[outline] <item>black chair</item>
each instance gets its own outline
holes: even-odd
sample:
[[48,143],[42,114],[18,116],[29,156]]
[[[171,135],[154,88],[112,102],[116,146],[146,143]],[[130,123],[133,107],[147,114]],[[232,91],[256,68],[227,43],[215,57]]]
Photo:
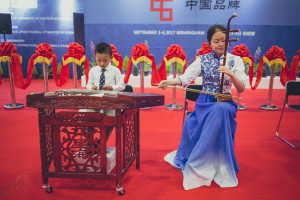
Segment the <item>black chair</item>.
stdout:
[[289,100],[289,96],[300,96],[300,81],[288,81],[285,88],[286,90],[286,94],[285,101],[283,107],[278,125],[276,132],[276,135],[285,142],[294,148],[297,149],[300,147],[300,141],[297,146],[292,144],[292,143],[285,139],[279,135],[279,130],[280,126],[284,111],[285,107],[291,109],[295,110],[300,111],[300,103],[296,105],[290,105],[288,101]]
[[[199,93],[189,91],[185,91],[185,101],[184,105],[183,120],[183,124],[186,116],[187,115],[191,113],[191,112],[188,111],[188,101],[194,101],[194,103],[197,99],[199,95]],[[202,90],[202,85],[200,84],[190,84],[188,85],[187,85],[186,89],[189,89]]]
[[132,85],[128,84],[125,84],[125,89],[121,92],[129,92],[134,93],[134,89]]

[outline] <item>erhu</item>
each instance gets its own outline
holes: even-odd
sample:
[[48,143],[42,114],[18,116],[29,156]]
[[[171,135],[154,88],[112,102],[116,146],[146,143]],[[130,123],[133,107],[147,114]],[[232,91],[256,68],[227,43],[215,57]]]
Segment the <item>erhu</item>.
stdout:
[[[180,89],[182,90],[194,92],[198,93],[202,93],[212,95],[216,97],[218,102],[227,101],[232,101],[232,99],[236,99],[238,100],[243,98],[239,97],[234,97],[230,94],[223,94],[224,72],[223,74],[222,72],[220,87],[220,93],[204,92],[206,91],[190,89],[175,87],[177,86],[167,86],[170,88]],[[224,67],[226,64],[226,59],[228,46],[229,42],[239,41],[238,40],[237,38],[229,39],[229,33],[232,32],[238,32],[241,30],[237,29],[230,30],[230,22],[234,17],[238,17],[238,15],[234,13],[229,19],[227,24],[226,31],[224,31],[225,35],[226,35],[225,40],[225,47],[223,63]]]
[[[237,38],[229,39],[229,33],[232,32],[238,32],[241,30],[237,29],[230,30],[230,22],[234,17],[238,17],[238,15],[234,13],[229,19],[227,24],[226,31],[224,32],[226,36],[225,39],[225,48],[223,62],[224,67],[226,65],[226,61],[227,51],[229,43],[230,42],[238,41],[238,39]],[[223,92],[224,77],[224,73],[223,72],[221,76],[220,89],[220,94],[224,93]],[[221,94],[221,96],[218,97],[218,101],[231,101],[231,99],[229,98],[224,99]]]

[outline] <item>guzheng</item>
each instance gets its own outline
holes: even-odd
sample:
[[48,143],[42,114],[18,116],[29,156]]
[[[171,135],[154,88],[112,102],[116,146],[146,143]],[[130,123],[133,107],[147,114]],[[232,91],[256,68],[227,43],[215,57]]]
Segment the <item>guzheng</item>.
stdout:
[[73,89],[67,89],[65,90],[58,90],[53,92],[43,93],[31,93],[26,96],[26,103],[27,107],[32,107],[37,108],[41,107],[48,108],[79,109],[84,108],[115,110],[120,109],[139,108],[157,106],[164,105],[164,96],[162,95],[151,93],[137,93],[121,92],[107,91],[95,90]]
[[[136,169],[140,169],[140,129],[139,116],[140,108],[164,105],[164,95],[149,93],[138,93],[94,91],[79,89],[68,89],[45,93],[33,93],[26,95],[26,106],[38,109],[38,123],[39,127],[42,176],[43,188],[45,188],[47,193],[51,193],[53,189],[48,183],[48,178],[78,178],[101,179],[116,179],[116,189],[121,196],[126,192],[122,185],[122,179],[133,163],[136,162]],[[82,111],[82,109],[103,110],[115,110],[115,116],[107,116],[98,112],[92,112]],[[115,128],[115,147],[107,147],[106,141]]]

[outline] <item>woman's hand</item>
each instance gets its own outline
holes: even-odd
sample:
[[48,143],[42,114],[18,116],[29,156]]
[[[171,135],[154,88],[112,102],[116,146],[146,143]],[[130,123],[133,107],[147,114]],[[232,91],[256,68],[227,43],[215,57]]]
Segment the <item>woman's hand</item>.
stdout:
[[231,77],[235,74],[231,71],[230,71],[228,67],[223,65],[219,65],[221,66],[217,69],[218,72],[223,73],[230,77]]
[[221,65],[217,70],[218,72],[223,73],[230,77],[231,80],[233,84],[237,90],[239,92],[243,92],[245,88],[245,86],[243,82],[236,77],[232,71],[230,71],[228,67],[223,65]]
[[170,79],[161,81],[158,86],[158,88],[166,89],[169,85],[175,86],[176,85],[180,85],[181,83],[180,79],[178,78],[173,78],[175,79]]
[[166,80],[161,81],[158,85],[158,88],[164,89],[165,90],[168,86],[168,81]]

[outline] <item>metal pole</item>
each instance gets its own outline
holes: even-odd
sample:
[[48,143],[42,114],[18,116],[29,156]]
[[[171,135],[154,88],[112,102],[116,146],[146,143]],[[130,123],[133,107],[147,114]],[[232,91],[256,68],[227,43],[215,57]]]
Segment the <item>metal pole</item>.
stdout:
[[43,64],[43,69],[44,83],[44,91],[45,93],[48,92],[48,78],[47,65],[44,61]]
[[[144,63],[145,65],[144,61],[141,61],[140,64],[140,93],[144,93]],[[139,109],[143,110],[148,110],[152,108],[150,107],[146,107],[142,108]]]
[[10,82],[11,98],[12,106],[15,106],[16,101],[15,96],[15,89],[13,76],[11,67],[11,63],[10,62],[6,63],[8,64],[8,69]]
[[73,71],[74,86],[74,88],[78,88],[77,85],[77,65],[74,63],[72,63]]
[[264,110],[268,110],[273,111],[278,110],[278,107],[273,105],[272,104],[272,96],[273,86],[275,74],[274,71],[274,63],[270,68],[270,81],[269,85],[268,98],[268,104],[266,105],[261,105],[260,108]]
[[272,94],[274,79],[274,65],[271,66],[270,79],[269,87],[268,98],[268,105],[269,107],[272,103]]
[[13,103],[4,105],[4,108],[9,109],[15,109],[22,108],[25,106],[22,104],[16,103],[15,95],[15,91],[14,80],[12,71],[11,66],[11,62],[7,62],[8,66],[8,69],[10,84],[11,98],[11,102]]
[[[176,104],[176,90],[175,88],[171,89],[173,90],[172,93],[172,104],[169,104],[165,106],[166,109],[171,110],[181,110],[183,107],[180,105]],[[173,78],[176,78],[177,74],[177,62],[175,62],[171,65],[173,65]]]
[[[173,105],[172,106],[174,110],[176,107],[176,90],[177,89],[173,88],[172,95],[172,103]],[[173,77],[175,80],[177,73],[177,62],[174,62],[173,65]]]
[[141,61],[140,64],[140,93],[144,93],[144,61]]

